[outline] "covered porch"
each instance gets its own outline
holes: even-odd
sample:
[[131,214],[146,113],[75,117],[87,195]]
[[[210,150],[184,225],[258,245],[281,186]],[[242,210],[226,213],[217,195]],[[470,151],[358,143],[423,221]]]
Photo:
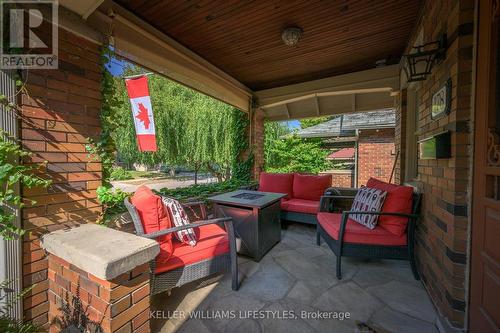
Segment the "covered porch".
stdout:
[[344,277],[339,281],[335,276],[335,257],[324,242],[320,247],[315,245],[316,230],[312,226],[294,223],[283,230],[282,239],[258,264],[245,256],[239,257],[241,288],[237,291],[231,291],[229,273],[216,282],[195,290],[193,284],[173,290],[170,295],[159,295],[152,300],[152,310],[156,317],[152,321],[152,330],[160,332],[341,332],[355,332],[358,323],[364,323],[378,332],[439,332],[436,323],[438,314],[420,281],[415,280],[407,262],[390,260],[366,260],[354,258],[344,258]]
[[[122,331],[237,332],[353,332],[357,320],[390,332],[494,331],[498,329],[497,300],[488,298],[486,291],[498,290],[498,268],[472,275],[471,259],[479,261],[482,247],[473,252],[474,241],[487,248],[482,239],[472,239],[474,167],[479,162],[474,159],[475,115],[487,109],[475,109],[479,14],[494,8],[493,1],[390,1],[337,3],[301,1],[285,2],[225,2],[59,1],[59,68],[54,70],[31,70],[26,79],[26,91],[17,102],[24,116],[16,132],[24,147],[34,154],[29,162],[48,161],[46,173],[57,182],[50,190],[22,189],[24,198],[37,200],[37,204],[23,209],[19,221],[25,229],[35,231],[8,249],[19,261],[9,273],[18,281],[17,289],[37,284],[17,309],[19,316],[49,328],[51,271],[39,239],[47,232],[94,222],[103,208],[96,200],[96,189],[102,181],[102,164],[89,159],[85,150],[86,138],[101,133],[100,121],[102,66],[99,54],[101,47],[111,45],[117,55],[235,107],[246,113],[249,120],[247,132],[249,148],[241,160],[253,156],[252,174],[256,181],[264,168],[264,123],[392,108],[396,109],[395,140],[397,154],[393,183],[398,184],[410,183],[423,193],[423,203],[417,227],[416,252],[420,281],[414,280],[407,262],[353,259],[345,260],[345,278],[337,280],[334,273],[335,256],[325,245],[315,246],[313,226],[292,224],[282,230],[282,240],[258,263],[239,257],[241,290],[231,291],[229,277],[195,290],[191,284],[151,298],[151,306],[139,313],[132,311],[121,327]],[[413,52],[413,47],[440,39],[445,33],[448,38],[444,56],[421,81],[408,82],[403,55]],[[208,318],[216,311],[229,309],[247,311],[307,312],[326,311],[350,312],[351,319],[322,320],[313,318],[269,319]],[[419,141],[449,131],[451,158],[421,158],[418,149]],[[437,118],[432,115],[433,95],[449,81],[449,113]],[[294,43],[294,37],[284,32],[289,27],[300,28],[300,36],[292,47],[283,42]],[[199,319],[182,317],[195,311],[209,317]],[[143,315],[140,330],[132,321]],[[488,16],[489,23],[498,22],[498,10],[495,17]]]

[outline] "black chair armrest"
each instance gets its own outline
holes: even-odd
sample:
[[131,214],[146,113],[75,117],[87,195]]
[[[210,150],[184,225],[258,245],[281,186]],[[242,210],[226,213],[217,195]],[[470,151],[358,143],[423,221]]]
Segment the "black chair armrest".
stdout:
[[175,232],[187,229],[189,228],[198,227],[211,224],[224,224],[227,226],[229,223],[232,226],[233,221],[231,217],[225,217],[223,218],[219,218],[207,220],[197,222],[188,224],[183,226],[179,226],[162,230],[155,232],[139,235],[146,238],[153,239]]
[[340,195],[355,196],[357,192],[359,189],[358,188],[342,187],[329,187],[324,191],[324,195]]
[[354,199],[355,197],[356,196],[346,195],[325,195],[321,197],[323,197],[330,198],[335,200],[336,199]]
[[335,199],[336,200],[353,200],[355,196],[347,195],[323,195],[320,200],[320,212],[332,212],[334,208]]

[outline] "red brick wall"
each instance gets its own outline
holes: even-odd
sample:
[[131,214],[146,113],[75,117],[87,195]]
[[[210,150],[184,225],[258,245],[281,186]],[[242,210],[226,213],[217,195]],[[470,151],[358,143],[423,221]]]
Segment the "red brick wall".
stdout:
[[86,138],[98,135],[100,131],[99,115],[101,104],[100,82],[101,72],[99,46],[59,28],[59,70],[32,70],[22,75],[27,82],[27,93],[22,96],[22,107],[21,136],[23,146],[34,154],[25,163],[49,161],[42,173],[54,183],[47,189],[36,189],[23,188],[22,193],[25,198],[35,200],[35,204],[24,208],[22,212],[24,228],[31,232],[24,237],[23,252],[24,287],[37,284],[24,300],[25,317],[41,324],[47,323],[48,300],[47,261],[43,251],[39,246],[39,236],[46,232],[87,222],[95,222],[101,208],[96,199],[96,189],[101,183],[101,164],[88,158],[85,148]]
[[[60,320],[64,319],[63,306],[75,311],[72,300],[77,297],[81,303],[85,318],[98,324],[104,333],[119,332],[137,332],[146,333],[150,332],[150,301],[149,264],[144,264],[109,281],[103,280],[72,265],[57,256],[49,255],[49,266],[48,270],[49,286],[48,296],[50,305],[49,320],[51,324],[49,331],[55,333],[61,331]],[[87,328],[92,329],[96,326]]]
[[372,177],[388,182],[389,181],[395,158],[394,129],[381,129],[377,130],[372,129],[368,130],[359,130],[358,151],[358,186],[366,185],[369,178]]
[[[424,190],[422,215],[417,232],[417,258],[423,281],[439,311],[456,327],[465,328],[467,299],[467,253],[469,229],[471,174],[470,166],[472,155],[472,113],[471,102],[473,75],[474,1],[442,0],[444,1],[427,1],[417,32],[423,27],[423,40],[427,42],[437,40],[440,33],[446,32],[448,37],[448,47],[445,60],[434,67],[431,75],[424,81],[417,83],[418,107],[419,113],[418,124],[419,140],[449,129],[452,133],[452,159],[418,160],[418,185]],[[432,95],[443,86],[449,77],[452,81],[452,97],[450,114],[437,120],[432,120],[430,112]],[[413,46],[413,40],[408,44]]]
[[332,187],[348,187],[346,188],[354,187],[354,171],[352,170],[331,170],[333,171],[329,171],[321,172],[321,174],[331,174],[332,176]]

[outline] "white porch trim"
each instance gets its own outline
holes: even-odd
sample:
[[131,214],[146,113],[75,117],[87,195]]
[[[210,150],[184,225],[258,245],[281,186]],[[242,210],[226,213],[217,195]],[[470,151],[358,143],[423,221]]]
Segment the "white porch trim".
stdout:
[[254,92],[260,107],[265,110],[266,118],[270,120],[285,120],[364,111],[394,107],[394,96],[399,92],[399,64],[383,67],[326,78],[292,85]]

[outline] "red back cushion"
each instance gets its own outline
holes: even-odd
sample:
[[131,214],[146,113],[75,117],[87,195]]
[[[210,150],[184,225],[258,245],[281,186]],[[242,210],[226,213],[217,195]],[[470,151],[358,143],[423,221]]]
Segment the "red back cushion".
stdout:
[[292,197],[293,192],[292,190],[294,175],[293,173],[285,173],[281,174],[273,173],[267,173],[263,172],[260,174],[259,185],[259,191],[267,192],[280,193],[286,193],[289,199]]
[[[412,213],[413,193],[413,188],[408,186],[404,186],[387,183],[374,178],[370,178],[367,183],[366,187],[379,189],[388,192],[382,208],[382,212]],[[379,216],[378,226],[379,225],[395,235],[400,236],[405,233],[408,219],[404,217],[386,216]]]
[[[145,186],[140,186],[131,198],[131,202],[135,207],[141,220],[145,233],[149,233],[166,229],[171,228],[172,225],[168,211],[163,204],[160,196],[154,194],[151,189]],[[160,262],[167,261],[172,253],[172,234],[162,236],[156,239],[160,245],[160,253],[156,260]]]
[[312,175],[307,175],[295,174],[293,182],[293,197],[295,198],[309,200],[319,201],[321,197],[324,193],[327,188],[331,186],[332,182],[332,175],[320,175],[316,176]]

